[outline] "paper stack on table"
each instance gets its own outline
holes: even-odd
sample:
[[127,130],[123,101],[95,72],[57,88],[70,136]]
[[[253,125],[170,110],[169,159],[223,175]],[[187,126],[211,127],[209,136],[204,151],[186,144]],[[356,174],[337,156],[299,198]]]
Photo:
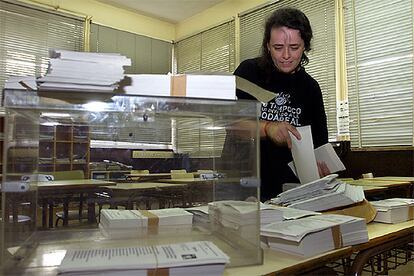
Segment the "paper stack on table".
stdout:
[[219,231],[225,235],[237,239],[237,237],[247,240],[256,240],[259,234],[259,225],[260,215],[258,202],[252,202],[230,200],[226,201],[217,201],[208,203],[209,209],[209,215],[213,230]]
[[275,198],[271,199],[271,203],[273,204],[311,211],[322,211],[344,206],[363,201],[365,198],[362,187],[350,185],[338,180],[336,173],[297,187],[281,193]]
[[223,252],[213,243],[209,241],[192,242],[162,245],[135,247],[110,248],[88,249],[68,250],[61,264],[57,269],[60,275],[140,275],[144,276],[151,275],[223,275],[225,264],[229,262],[229,257]]
[[131,66],[131,60],[119,54],[113,53],[101,53],[79,52],[60,50],[50,50],[49,53],[50,58],[49,63],[49,67],[46,75],[37,81],[40,83],[39,90],[44,91],[53,91],[57,92],[62,91],[93,92],[112,93],[118,87],[118,83],[124,78],[124,71],[123,66]]
[[208,227],[209,223],[210,225],[210,220],[208,210],[208,205],[203,205],[201,206],[195,206],[186,208],[184,209],[192,214],[193,214],[193,225],[203,226]]
[[266,225],[261,228],[261,235],[262,239],[271,249],[296,255],[308,257],[322,253],[331,250],[368,241],[368,236],[365,219],[350,216],[338,215],[318,215],[292,220],[287,220]]
[[131,84],[124,88],[126,94],[149,96],[168,96],[183,97],[200,98],[223,99],[227,99],[232,100],[236,99],[236,80],[234,75],[201,74],[181,74],[177,75],[169,74],[133,74],[127,75],[131,80]]
[[[272,206],[272,208],[275,208],[281,210],[283,215],[282,220],[292,220],[310,216],[318,215],[322,214],[322,213],[311,211],[304,210],[287,207],[284,207],[271,204],[265,204],[268,206]],[[276,221],[272,221],[272,222],[276,222],[279,220],[274,220]],[[264,225],[264,223],[261,224]]]
[[32,76],[10,76],[6,81],[4,85],[4,89],[23,90],[37,90],[37,87],[36,78]]
[[383,200],[375,201],[369,201],[377,210],[377,214],[373,221],[387,223],[398,223],[414,219],[414,199],[404,198],[392,198]]
[[278,222],[284,220],[284,216],[285,212],[289,212],[285,210],[291,208],[286,208],[277,206],[270,204],[265,204],[261,203],[260,206],[260,225],[262,226],[271,223]]
[[101,214],[99,228],[104,236],[112,238],[127,238],[140,236],[144,236],[148,234],[159,234],[177,231],[184,232],[191,232],[193,215],[183,209],[177,208],[167,208],[169,209],[147,210],[129,210],[107,209],[102,209]]

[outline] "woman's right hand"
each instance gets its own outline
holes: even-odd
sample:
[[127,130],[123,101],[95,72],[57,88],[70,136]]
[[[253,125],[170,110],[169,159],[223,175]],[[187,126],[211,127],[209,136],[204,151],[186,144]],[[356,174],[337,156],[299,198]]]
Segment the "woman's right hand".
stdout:
[[291,137],[290,139],[289,132],[291,132],[299,141],[301,138],[300,134],[294,126],[286,122],[272,122],[266,121],[268,122],[264,122],[264,132],[268,139],[272,141],[276,144],[282,146],[286,146],[286,144],[289,149],[292,147]]

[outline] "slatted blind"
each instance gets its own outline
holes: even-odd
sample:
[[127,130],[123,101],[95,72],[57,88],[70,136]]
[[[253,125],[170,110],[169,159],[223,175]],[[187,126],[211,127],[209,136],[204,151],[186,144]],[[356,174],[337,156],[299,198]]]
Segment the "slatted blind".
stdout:
[[[125,67],[126,73],[131,74],[166,74],[171,71],[172,43],[140,35],[103,26],[96,24],[91,24],[91,51],[95,52],[110,53],[119,53],[131,59],[133,65]],[[128,112],[123,114],[117,114],[109,120],[108,125],[119,122],[111,127],[92,127],[91,139],[102,141],[112,141],[133,143],[132,146],[136,148],[157,148],[163,145],[171,146],[171,121],[164,118],[158,118],[156,123],[149,124],[139,120],[141,117]],[[134,103],[125,103],[128,105]]]
[[124,67],[127,74],[166,74],[171,71],[172,49],[173,46],[171,42],[164,41],[112,28],[93,23],[91,26],[91,30],[90,43],[92,52],[111,53],[119,53],[131,59],[133,65]]
[[[177,72],[180,73],[215,72],[221,73],[226,72],[233,72],[235,68],[235,33],[234,20],[219,25],[195,35],[179,41],[175,45]],[[174,147],[177,152],[188,154],[192,157],[207,158],[220,156],[223,146],[226,134],[224,129],[214,127],[215,122],[211,119],[205,118],[180,118],[176,120],[173,135]]]
[[318,81],[322,91],[327,118],[329,137],[330,142],[336,140],[337,136],[336,88],[335,69],[335,2],[328,0],[283,0],[248,12],[240,16],[240,57],[241,61],[249,58],[253,58],[259,55],[262,41],[265,21],[268,15],[275,10],[282,7],[294,7],[299,9],[305,13],[310,20],[314,36],[311,43],[312,49],[308,54],[310,62],[306,67],[306,71],[314,78]]
[[344,0],[347,67],[350,116],[351,147],[391,146],[413,146],[413,23],[412,0],[391,0],[387,1],[377,0],[368,1],[356,0]]
[[209,158],[221,156],[226,134],[224,127],[220,126],[219,122],[213,120],[208,118],[176,118],[174,125],[174,132],[175,142],[174,151],[178,153],[187,154],[193,158]]
[[233,72],[235,64],[235,41],[234,20],[228,22],[212,28],[192,36],[179,41],[175,43],[175,48],[177,69],[177,73],[208,72]]
[[3,89],[5,80],[11,75],[22,76],[37,76],[44,75],[47,69],[48,63],[48,50],[54,48],[79,51],[83,51],[83,19],[69,17],[31,7],[0,1],[0,90]]

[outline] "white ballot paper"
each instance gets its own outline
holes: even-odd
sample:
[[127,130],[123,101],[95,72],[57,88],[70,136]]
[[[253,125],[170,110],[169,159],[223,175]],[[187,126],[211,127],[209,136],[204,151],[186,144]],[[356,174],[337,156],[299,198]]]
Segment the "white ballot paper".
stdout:
[[295,166],[297,173],[299,179],[302,184],[311,182],[320,178],[319,175],[316,159],[313,145],[313,141],[310,126],[305,126],[303,127],[298,127],[297,129],[301,136],[301,140],[299,140],[293,135],[289,132],[291,138],[292,144],[292,148],[291,150]]
[[[174,269],[187,267],[189,271],[185,271],[181,270],[182,274],[191,275],[191,271],[200,271],[196,269],[203,266],[205,275],[219,275],[223,273],[225,264],[229,262],[229,257],[210,241],[199,241],[185,243],[171,244],[152,246],[113,248],[68,250],[58,270],[60,274],[77,275],[96,275],[98,274],[112,272],[110,275],[118,275],[127,271],[133,272],[128,275],[151,275],[147,273],[160,268],[170,269],[170,275],[174,274],[178,275]],[[212,273],[208,268],[210,265],[216,273]],[[219,271],[217,271],[217,265],[221,265]]]

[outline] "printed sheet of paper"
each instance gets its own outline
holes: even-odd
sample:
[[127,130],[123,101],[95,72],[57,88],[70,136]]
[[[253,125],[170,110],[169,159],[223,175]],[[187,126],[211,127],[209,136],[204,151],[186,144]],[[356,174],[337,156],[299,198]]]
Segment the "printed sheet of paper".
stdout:
[[[331,174],[336,172],[345,170],[346,169],[344,165],[338,156],[330,143],[327,143],[319,147],[314,150],[315,154],[316,160],[320,162],[324,162],[327,166]],[[297,174],[294,162],[293,161],[288,163],[288,165],[296,176],[297,176]]]
[[310,126],[305,126],[303,127],[298,127],[297,129],[301,136],[301,140],[299,140],[293,135],[289,132],[292,142],[292,149],[291,149],[294,162],[296,170],[298,174],[299,179],[302,184],[310,182],[320,178],[313,146],[313,141]]
[[315,149],[314,153],[315,151],[316,160],[325,162],[331,174],[339,171],[345,170],[345,166],[339,158],[335,151],[330,143],[327,143]]
[[[229,262],[229,257],[210,241],[198,241],[194,242],[152,246],[88,249],[68,250],[61,264],[58,269],[59,273],[68,272],[82,272],[78,275],[98,274],[107,270],[139,270],[161,268],[181,267],[188,266],[190,270],[195,266],[201,265],[220,264],[224,267],[224,264]],[[130,275],[141,275],[135,272]]]

